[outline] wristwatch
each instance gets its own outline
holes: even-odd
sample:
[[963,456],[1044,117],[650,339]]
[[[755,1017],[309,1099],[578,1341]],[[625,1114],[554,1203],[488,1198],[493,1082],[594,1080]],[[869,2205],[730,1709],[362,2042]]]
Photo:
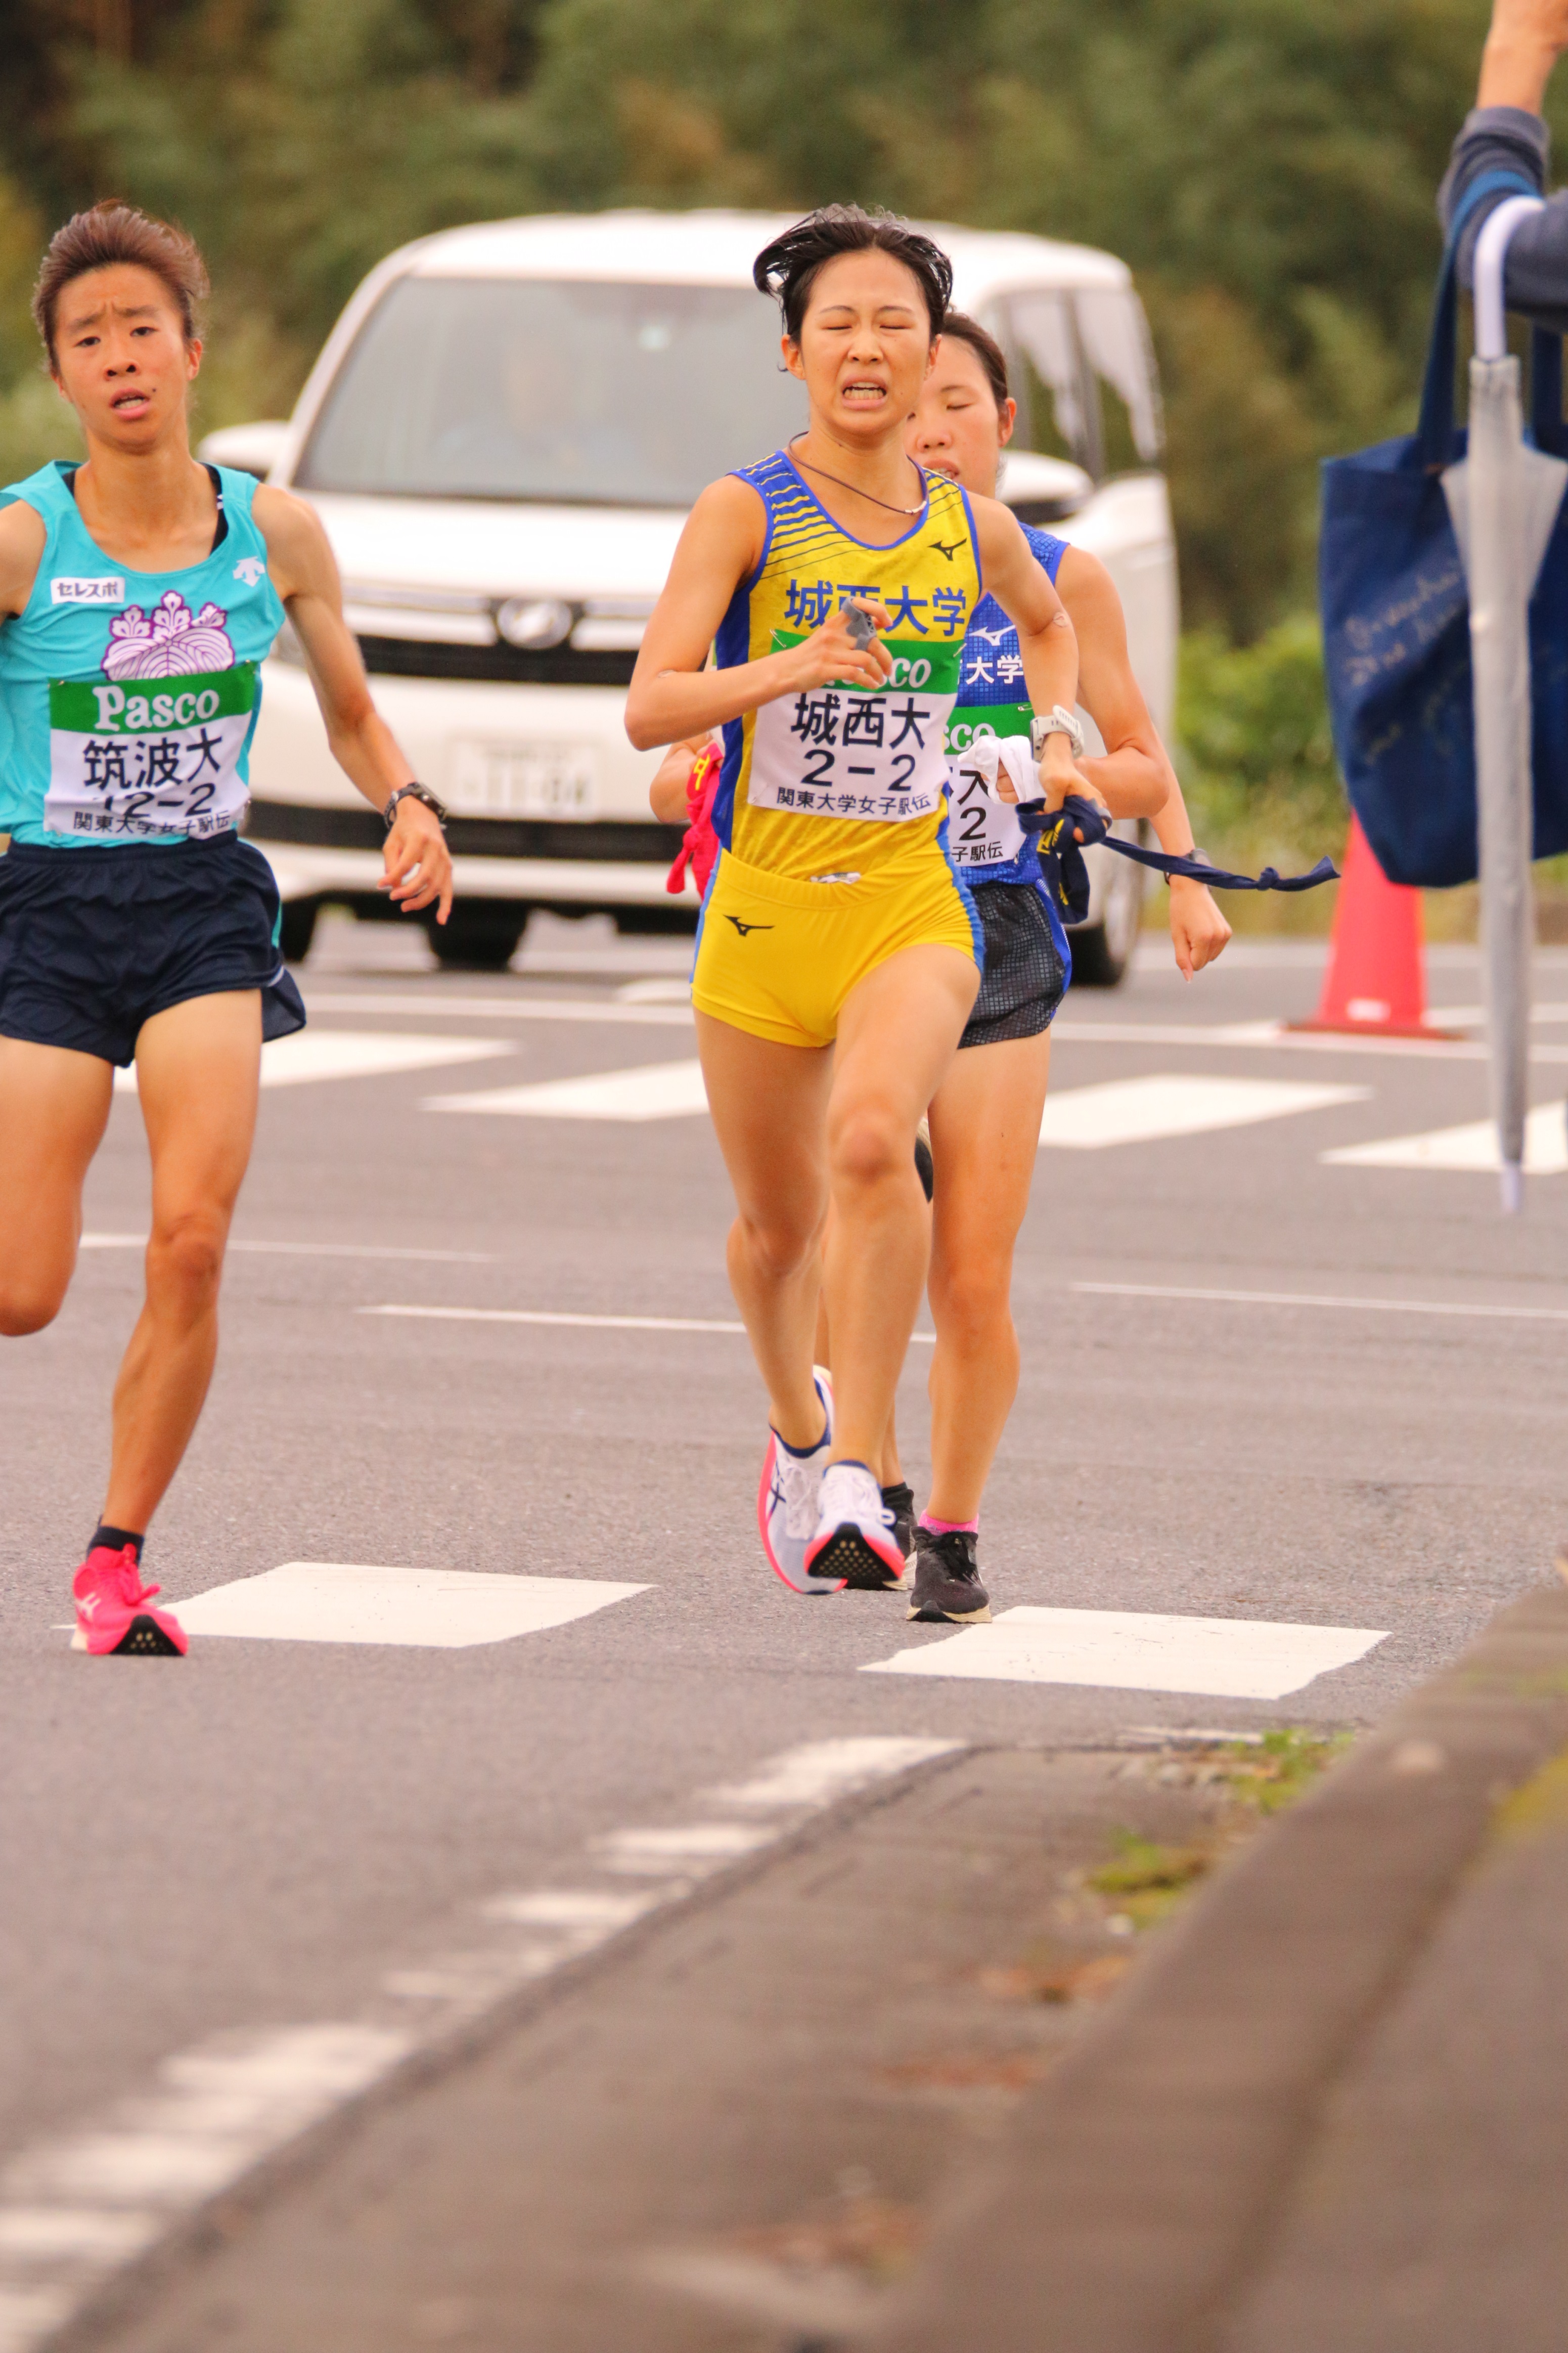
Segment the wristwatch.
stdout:
[[[1194,844],[1184,855],[1191,860],[1207,865],[1213,864],[1206,852]],[[1175,880],[1199,880],[1195,877],[1179,877],[1167,874],[1163,877],[1167,888]]]
[[448,812],[435,794],[418,782],[410,782],[396,789],[384,804],[383,814],[387,831],[391,830],[395,821],[395,812],[400,802],[406,798],[416,799],[431,810],[444,830]]
[[1061,733],[1068,738],[1075,758],[1082,758],[1084,752],[1084,737],[1081,724],[1074,712],[1058,703],[1045,716],[1037,714],[1032,718],[1030,733],[1031,752],[1037,762],[1042,756],[1047,739],[1053,733]]

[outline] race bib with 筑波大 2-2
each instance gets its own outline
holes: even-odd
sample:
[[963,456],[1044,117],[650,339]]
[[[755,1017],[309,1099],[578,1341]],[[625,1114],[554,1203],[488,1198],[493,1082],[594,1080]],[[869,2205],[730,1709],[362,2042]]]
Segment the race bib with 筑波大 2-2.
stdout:
[[1026,853],[1026,840],[1014,805],[991,797],[976,775],[963,773],[962,756],[976,740],[989,735],[997,739],[1029,735],[1034,713],[1027,702],[954,708],[948,725],[945,742],[951,774],[952,806],[948,845],[954,862],[966,869],[1010,865]]
[[230,830],[245,812],[249,791],[238,770],[258,701],[258,664],[247,660],[199,675],[55,681],[49,686],[50,771],[44,820],[50,831],[96,838],[182,834],[198,839]]
[[[756,713],[746,797],[751,807],[895,825],[928,816],[940,807],[946,778],[939,754],[956,696],[961,646],[883,639],[894,665],[891,678],[878,691],[837,682],[763,705]],[[774,629],[770,650],[780,651],[802,643],[801,634]]]

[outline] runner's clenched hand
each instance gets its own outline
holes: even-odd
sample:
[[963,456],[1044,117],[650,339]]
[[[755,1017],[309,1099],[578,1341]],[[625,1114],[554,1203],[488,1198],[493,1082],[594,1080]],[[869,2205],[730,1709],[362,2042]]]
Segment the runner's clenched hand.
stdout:
[[[855,685],[875,690],[883,686],[893,672],[893,659],[878,638],[864,648],[858,646],[843,614],[836,612],[789,653],[787,668],[788,691],[798,692],[831,685]],[[889,626],[889,616],[884,606],[869,597],[856,600],[879,630]]]
[[[1047,810],[1060,809],[1068,796],[1079,796],[1091,802],[1110,820],[1113,814],[1101,791],[1074,760],[1068,737],[1055,733],[1047,738],[1038,765],[1038,776]],[[1082,835],[1075,832],[1075,839],[1081,842]]]
[[418,913],[438,900],[437,922],[446,923],[453,898],[452,862],[447,841],[436,816],[425,804],[412,797],[400,802],[384,848],[385,872],[379,885],[404,912]]
[[1194,879],[1174,876],[1170,879],[1170,926],[1176,964],[1186,980],[1215,960],[1232,938],[1232,927],[1206,886]]

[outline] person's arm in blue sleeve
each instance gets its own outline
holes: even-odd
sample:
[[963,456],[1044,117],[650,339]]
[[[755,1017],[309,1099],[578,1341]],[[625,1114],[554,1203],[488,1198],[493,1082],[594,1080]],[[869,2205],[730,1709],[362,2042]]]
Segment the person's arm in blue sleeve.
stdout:
[[[1489,188],[1466,218],[1458,251],[1461,283],[1471,284],[1475,239],[1489,212],[1513,194],[1544,193],[1551,137],[1542,113],[1546,86],[1558,58],[1568,46],[1568,0],[1495,0],[1492,21],[1483,55],[1477,104],[1459,132],[1437,200],[1445,236],[1468,191],[1484,177],[1502,176],[1518,185]],[[1568,333],[1568,193],[1549,199],[1543,211],[1521,222],[1509,244],[1506,267],[1506,306],[1552,328]]]

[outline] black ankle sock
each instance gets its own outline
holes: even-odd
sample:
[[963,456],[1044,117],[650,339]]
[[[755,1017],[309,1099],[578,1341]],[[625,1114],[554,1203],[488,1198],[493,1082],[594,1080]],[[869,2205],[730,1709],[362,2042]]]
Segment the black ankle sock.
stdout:
[[906,1482],[899,1482],[880,1487],[882,1501],[887,1507],[896,1509],[906,1506],[911,1507],[914,1500],[912,1488]]
[[133,1549],[139,1566],[141,1562],[145,1538],[142,1534],[127,1531],[106,1524],[100,1524],[91,1539],[89,1550],[105,1546],[120,1553],[128,1546]]

